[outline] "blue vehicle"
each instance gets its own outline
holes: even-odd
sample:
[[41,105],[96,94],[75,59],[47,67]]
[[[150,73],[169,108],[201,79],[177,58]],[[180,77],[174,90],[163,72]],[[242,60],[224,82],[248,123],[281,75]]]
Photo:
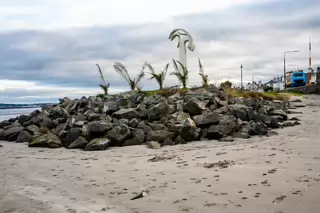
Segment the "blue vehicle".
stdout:
[[307,77],[306,73],[303,72],[303,71],[300,71],[292,73],[291,77],[292,77],[291,85],[292,87],[296,87],[305,86],[307,81]]

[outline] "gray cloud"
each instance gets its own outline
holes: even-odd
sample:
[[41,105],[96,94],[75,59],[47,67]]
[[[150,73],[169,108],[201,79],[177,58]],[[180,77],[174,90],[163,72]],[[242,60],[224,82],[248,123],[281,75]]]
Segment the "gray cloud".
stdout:
[[[124,63],[132,75],[138,73],[142,64],[146,60],[159,70],[163,68],[166,63],[177,56],[176,44],[171,42],[167,38],[172,26],[185,28],[189,30],[196,40],[196,52],[189,53],[189,67],[191,71],[190,85],[200,83],[200,79],[197,73],[197,57],[201,58],[206,70],[210,76],[218,75],[222,79],[229,79],[236,83],[239,82],[239,65],[244,63],[245,71],[245,80],[250,81],[253,74],[256,79],[266,80],[282,74],[283,64],[283,52],[294,49],[300,49],[301,53],[288,55],[288,63],[299,64],[301,68],[307,68],[308,48],[308,36],[313,35],[313,52],[314,62],[319,64],[320,52],[320,38],[315,37],[320,34],[320,3],[316,0],[300,1],[296,0],[286,1],[276,1],[268,3],[234,7],[227,10],[175,17],[172,23],[158,23],[132,26],[90,27],[51,31],[30,30],[5,32],[0,32],[1,50],[1,79],[29,81],[44,84],[77,88],[96,88],[100,78],[94,64],[99,63],[112,87],[124,90],[128,89],[126,83],[112,68],[113,61],[120,61]],[[143,82],[145,89],[157,88],[156,83],[145,78]],[[177,83],[176,79],[169,75],[165,84],[170,85]],[[7,99],[17,96],[18,90],[11,93],[5,91]],[[21,92],[19,96],[32,96],[33,91],[26,94]],[[5,97],[0,91],[0,98]]]

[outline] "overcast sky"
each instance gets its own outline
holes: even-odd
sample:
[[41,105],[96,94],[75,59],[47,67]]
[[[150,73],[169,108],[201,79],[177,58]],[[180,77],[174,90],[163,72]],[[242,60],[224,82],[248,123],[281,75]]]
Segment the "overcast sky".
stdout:
[[[144,61],[148,61],[156,70],[160,70],[173,58],[178,58],[177,42],[168,40],[169,33],[175,28],[186,28],[195,40],[196,48],[194,52],[188,51],[188,66],[190,70],[190,78],[189,85],[199,85],[201,80],[198,74],[197,57],[201,59],[206,72],[213,81],[231,80],[235,85],[240,83],[240,64],[244,65],[244,81],[259,80],[266,81],[283,74],[283,52],[291,50],[300,50],[300,53],[287,54],[287,65],[297,65],[305,71],[308,66],[308,49],[309,35],[312,39],[313,69],[320,65],[320,0],[211,0],[199,0],[195,1],[185,0],[121,0],[113,1],[97,0],[93,1],[83,0],[16,0],[12,1],[0,0],[0,103],[19,103],[54,102],[66,96],[73,98],[97,94],[101,92],[98,86],[100,80],[95,64],[100,64],[106,79],[111,83],[110,93],[129,90],[128,84],[113,70],[112,64],[118,60],[125,65],[132,76],[138,73]],[[149,80],[148,74],[142,82],[144,89],[153,89],[158,87],[157,83]],[[165,85],[170,86],[178,84],[174,76],[168,76]],[[297,69],[293,66],[287,69]]]

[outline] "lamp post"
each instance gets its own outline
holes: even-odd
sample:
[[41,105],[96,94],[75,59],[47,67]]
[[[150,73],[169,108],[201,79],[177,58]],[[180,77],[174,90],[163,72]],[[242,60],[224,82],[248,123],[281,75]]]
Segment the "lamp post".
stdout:
[[243,89],[243,82],[242,84],[243,80],[243,75],[242,68],[243,70],[243,66],[242,63],[240,69],[241,67],[241,92]]
[[300,50],[293,50],[295,51],[290,51],[284,52],[284,89],[286,89],[286,55],[287,53],[300,52]]
[[287,65],[290,66],[295,66],[297,69],[297,71],[301,70],[299,69],[299,65]]

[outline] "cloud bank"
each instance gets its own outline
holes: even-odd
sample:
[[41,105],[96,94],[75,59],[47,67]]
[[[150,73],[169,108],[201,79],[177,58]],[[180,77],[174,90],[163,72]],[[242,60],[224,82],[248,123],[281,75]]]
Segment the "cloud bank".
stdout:
[[[300,1],[296,0],[276,1],[224,1],[222,5],[204,2],[194,9],[190,5],[178,10],[175,4],[175,10],[157,2],[152,5],[143,0],[139,0],[136,9],[131,5],[124,8],[118,8],[120,3],[111,6],[112,12],[106,14],[110,8],[103,12],[105,2],[99,1],[94,4],[81,4],[74,1],[50,3],[46,1],[32,0],[28,6],[0,0],[1,12],[0,19],[11,25],[0,22],[4,26],[0,31],[0,103],[22,102],[27,103],[47,101],[55,101],[63,96],[76,97],[99,94],[99,74],[94,64],[99,63],[106,78],[111,84],[110,92],[114,93],[129,90],[127,83],[111,68],[114,62],[119,61],[125,64],[131,75],[135,75],[139,72],[144,61],[148,61],[155,69],[160,70],[173,58],[179,58],[176,43],[168,40],[169,32],[175,28],[185,28],[192,34],[196,43],[196,50],[188,53],[188,65],[191,73],[189,85],[201,84],[197,66],[197,56],[201,59],[207,73],[212,79],[231,80],[235,85],[240,83],[240,64],[244,65],[244,81],[259,80],[265,81],[283,74],[283,52],[299,49],[300,53],[287,54],[287,64],[298,65],[302,69],[308,68],[308,49],[309,35],[312,39],[314,68],[320,64],[320,7],[320,2],[316,0]],[[155,81],[150,81],[148,74],[143,81],[144,89],[153,89],[158,87]],[[174,85],[178,83],[174,76],[167,76],[166,85]],[[53,12],[46,13],[49,7]],[[13,10],[19,6],[20,10]]]

